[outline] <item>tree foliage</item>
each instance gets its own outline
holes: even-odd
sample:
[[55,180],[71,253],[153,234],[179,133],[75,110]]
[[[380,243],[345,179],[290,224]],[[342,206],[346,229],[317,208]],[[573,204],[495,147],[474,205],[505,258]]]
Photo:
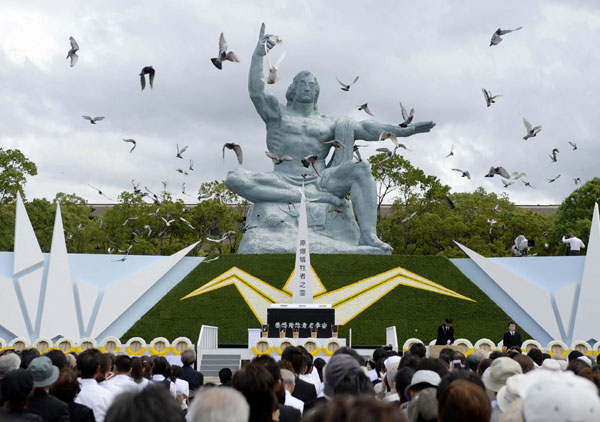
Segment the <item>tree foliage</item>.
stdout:
[[[371,156],[372,171],[378,186],[378,209],[386,198],[394,197],[390,215],[382,216],[379,209],[378,230],[383,240],[393,246],[395,254],[416,255],[442,255],[450,257],[460,257],[465,256],[453,242],[456,241],[486,256],[509,256],[515,238],[521,234],[536,241],[537,247],[530,252],[542,255],[554,253],[556,246],[545,237],[551,230],[552,222],[550,218],[516,207],[505,194],[499,196],[479,188],[472,193],[458,193],[450,195],[456,208],[451,208],[446,198],[451,188],[441,183],[437,177],[426,174],[402,157],[395,155],[384,161],[385,154]],[[496,208],[500,212],[491,211]]]
[[[555,216],[555,223],[552,232],[551,239],[553,243],[561,244],[561,239],[563,235],[573,232],[580,238],[584,240],[589,238],[591,224],[591,220],[595,203],[600,202],[600,178],[597,177],[590,180],[583,185],[576,189],[562,201]],[[564,251],[564,248],[557,248],[556,253],[561,255]],[[585,253],[584,249],[581,253]]]
[[37,168],[35,164],[25,157],[23,153],[17,149],[6,149],[0,148],[0,204],[10,203],[16,201],[17,192],[20,192],[23,198],[25,198],[23,190],[28,175],[35,176],[37,173]]
[[387,159],[384,153],[370,156],[369,160],[373,176],[378,186],[378,215],[380,216],[381,206],[385,199],[395,195],[400,202],[407,209],[412,206],[418,204],[418,208],[423,212],[434,202],[443,198],[449,192],[450,187],[442,184],[437,177],[425,174],[422,170],[415,167],[407,160],[403,157],[399,155],[394,155]]

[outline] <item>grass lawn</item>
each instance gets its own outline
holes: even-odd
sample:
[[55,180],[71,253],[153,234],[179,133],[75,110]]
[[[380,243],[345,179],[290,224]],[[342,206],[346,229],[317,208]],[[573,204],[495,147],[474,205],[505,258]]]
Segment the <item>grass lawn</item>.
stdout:
[[[470,302],[418,289],[400,285],[339,329],[341,337],[347,337],[348,329],[353,328],[353,345],[377,345],[385,343],[385,327],[396,325],[400,345],[409,337],[416,337],[427,343],[436,337],[438,327],[446,316],[454,317],[455,338],[467,338],[472,342],[485,337],[497,342],[501,340],[510,319],[503,311],[445,257],[430,256],[328,255],[311,255],[312,266],[328,291],[332,290],[397,267],[402,267],[442,285],[476,301]],[[172,340],[179,336],[186,336],[196,342],[202,324],[219,326],[219,344],[246,344],[248,328],[259,328],[259,323],[234,286],[229,286],[181,301],[182,297],[235,266],[280,289],[293,271],[295,255],[285,255],[224,255],[213,263],[199,265],[126,332],[122,338],[123,342],[134,336],[140,336],[148,342],[159,335]],[[524,338],[529,338],[528,334],[518,327]]]

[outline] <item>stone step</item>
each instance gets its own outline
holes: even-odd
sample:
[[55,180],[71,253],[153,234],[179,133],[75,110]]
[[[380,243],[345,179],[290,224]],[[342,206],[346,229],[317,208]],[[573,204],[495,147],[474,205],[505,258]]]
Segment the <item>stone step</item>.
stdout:
[[224,368],[228,368],[232,370],[232,372],[238,371],[239,367],[240,366],[234,365],[208,365],[204,366],[205,365],[201,366],[200,370],[203,374],[207,371],[215,371],[217,372]]
[[200,363],[201,366],[208,365],[217,365],[230,366],[228,365],[239,366],[240,364],[240,360],[232,359],[225,359],[219,360],[216,359],[212,360],[203,360]]
[[235,355],[221,354],[217,355],[213,354],[203,354],[202,356],[202,360],[213,360],[218,359],[216,360],[227,359],[232,359],[241,360],[241,355]]

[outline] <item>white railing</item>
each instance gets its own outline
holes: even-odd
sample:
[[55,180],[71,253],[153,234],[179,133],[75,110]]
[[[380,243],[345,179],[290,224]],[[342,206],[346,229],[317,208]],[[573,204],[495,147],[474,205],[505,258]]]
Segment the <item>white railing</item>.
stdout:
[[386,345],[391,346],[392,346],[392,350],[397,352],[398,350],[398,340],[397,335],[396,326],[392,326],[390,327],[386,327]]
[[218,349],[218,327],[205,325],[202,325],[199,335],[197,346],[197,353],[202,354],[206,350],[214,350]]

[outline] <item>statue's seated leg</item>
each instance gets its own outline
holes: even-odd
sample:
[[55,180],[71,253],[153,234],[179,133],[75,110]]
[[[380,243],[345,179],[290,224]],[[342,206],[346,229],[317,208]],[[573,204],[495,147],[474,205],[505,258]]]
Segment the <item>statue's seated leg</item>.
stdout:
[[[290,183],[273,172],[265,173],[254,172],[238,168],[229,172],[225,181],[226,186],[235,193],[247,199],[252,202],[269,202],[296,203],[300,203],[300,185],[295,185]],[[309,186],[307,188],[307,196],[315,202],[321,202],[330,203],[338,207],[344,205],[343,194],[339,197],[327,191],[314,189]]]
[[360,236],[359,245],[365,245],[379,248],[388,253],[392,251],[391,246],[382,241],[377,237],[376,232],[377,215],[376,211],[377,195],[375,182],[371,173],[370,166],[364,162],[358,163],[350,162],[346,162],[338,166],[327,169],[322,182],[322,188],[338,196],[344,197],[350,191],[352,201],[360,227]]
[[300,202],[300,192],[287,183],[272,172],[268,173],[262,173],[249,171],[244,169],[239,168],[234,170],[229,171],[225,183],[230,190],[252,202]]

